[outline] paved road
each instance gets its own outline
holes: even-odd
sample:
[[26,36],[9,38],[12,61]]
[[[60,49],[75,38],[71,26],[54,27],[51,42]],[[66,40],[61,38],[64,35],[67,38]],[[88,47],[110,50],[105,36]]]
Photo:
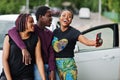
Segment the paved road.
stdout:
[[100,15],[97,13],[91,13],[91,18],[89,19],[81,19],[77,16],[79,15],[75,15],[71,24],[72,26],[80,30],[81,31],[82,31],[95,26],[104,24],[113,23],[112,21],[102,16],[98,16]]

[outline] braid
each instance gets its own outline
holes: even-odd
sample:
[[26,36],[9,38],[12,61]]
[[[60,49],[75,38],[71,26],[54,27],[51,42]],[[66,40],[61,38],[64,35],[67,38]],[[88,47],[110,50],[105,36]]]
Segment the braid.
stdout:
[[19,32],[21,32],[25,31],[26,22],[28,17],[30,14],[20,14],[16,20],[15,23],[16,27]]
[[23,14],[20,14],[16,20],[15,23],[17,30],[18,30],[19,26],[18,28],[19,22],[19,21],[21,17]]

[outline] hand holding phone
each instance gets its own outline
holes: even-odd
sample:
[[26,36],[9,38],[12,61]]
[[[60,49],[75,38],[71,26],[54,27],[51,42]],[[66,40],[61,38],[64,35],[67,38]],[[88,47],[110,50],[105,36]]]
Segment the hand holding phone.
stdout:
[[102,45],[103,41],[101,37],[101,32],[99,33],[97,33],[96,38],[96,47],[98,47]]

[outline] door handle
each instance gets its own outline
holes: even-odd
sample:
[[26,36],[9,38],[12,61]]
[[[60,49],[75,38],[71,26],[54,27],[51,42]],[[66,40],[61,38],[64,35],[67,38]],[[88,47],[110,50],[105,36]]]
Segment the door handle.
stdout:
[[116,57],[112,55],[106,55],[102,57],[103,60],[112,59],[114,59]]

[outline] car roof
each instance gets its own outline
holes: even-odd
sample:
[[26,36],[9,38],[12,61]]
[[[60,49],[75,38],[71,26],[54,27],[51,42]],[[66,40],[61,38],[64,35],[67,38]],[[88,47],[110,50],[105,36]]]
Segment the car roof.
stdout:
[[19,14],[7,14],[3,15],[0,15],[0,20],[11,21],[15,21],[17,19],[18,15]]
[[[17,18],[19,15],[20,14],[7,14],[3,15],[0,15],[0,21],[10,21],[15,22]],[[52,17],[52,22],[51,27],[46,27],[52,31],[56,28],[57,27],[55,27],[57,23],[59,20],[59,18],[57,17]],[[31,14],[34,20],[35,24],[37,23],[36,19],[35,14]]]
[[[5,21],[15,21],[19,15],[20,14],[6,14],[4,15],[0,15],[0,20]],[[33,14],[31,14],[35,22],[36,22],[35,15]]]

